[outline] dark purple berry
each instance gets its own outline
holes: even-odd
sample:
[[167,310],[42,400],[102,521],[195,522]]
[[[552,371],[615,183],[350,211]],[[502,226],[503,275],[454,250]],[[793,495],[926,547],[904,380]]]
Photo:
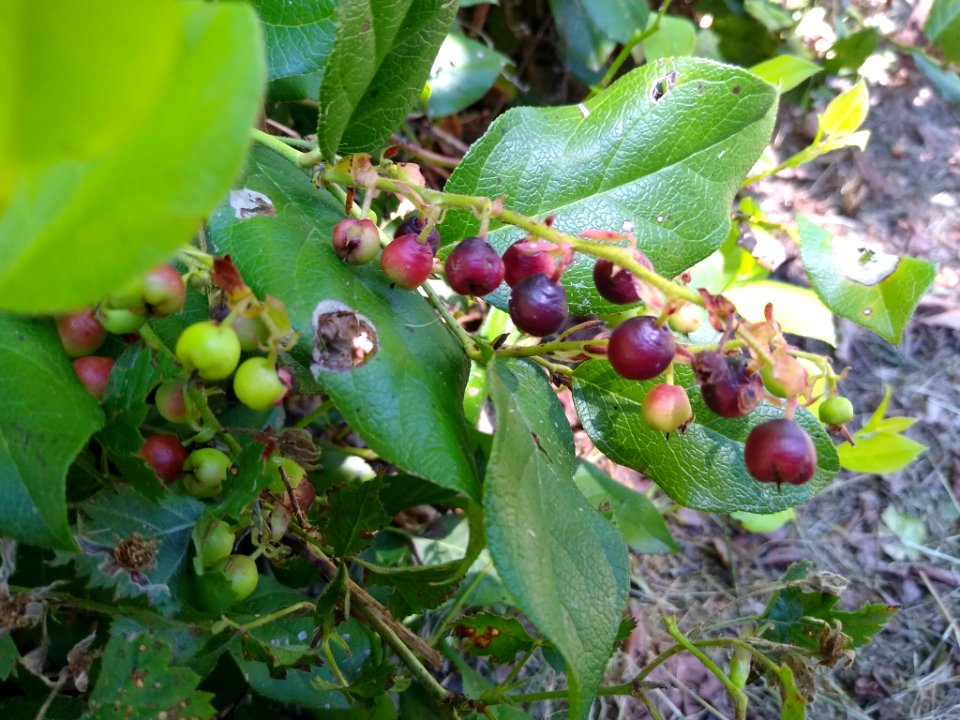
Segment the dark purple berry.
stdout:
[[522,280],[527,277],[538,274],[544,274],[549,278],[553,279],[557,269],[555,256],[544,243],[533,242],[526,240],[520,240],[511,245],[504,253],[502,258],[505,270],[504,278],[510,287],[514,287]]
[[716,351],[705,351],[694,355],[692,366],[700,384],[702,397],[708,408],[716,414],[728,418],[742,417],[748,415],[761,400],[763,392],[762,380],[759,374],[749,372],[746,358],[742,356],[726,356]]
[[517,328],[524,332],[540,337],[546,336],[559,330],[567,319],[568,311],[565,290],[562,285],[553,281],[545,274],[536,274],[524,278],[513,288],[508,303],[510,315]]
[[744,452],[746,466],[751,475],[760,482],[800,485],[806,483],[816,472],[817,454],[812,441],[805,431],[792,420],[782,418],[768,421],[756,426],[750,433],[745,443]]
[[[599,294],[608,301],[615,304],[628,304],[640,302],[643,297],[640,291],[640,281],[636,280],[631,272],[605,259],[598,259],[594,265],[593,280]],[[634,258],[639,264],[653,271],[653,265],[644,253],[638,250],[634,250]]]
[[429,244],[418,242],[417,235],[413,234],[406,234],[397,237],[383,249],[380,258],[381,268],[390,281],[404,289],[411,290],[419,286],[429,277],[433,267],[433,253]]
[[[419,236],[426,224],[426,220],[416,215],[414,215],[401,222],[394,233],[394,239],[403,235],[412,234]],[[433,255],[436,255],[440,244],[440,235],[435,225],[427,235],[425,241],[430,247]]]
[[500,286],[504,276],[504,264],[494,248],[481,237],[468,237],[459,243],[451,252],[445,261],[445,272],[447,281],[451,288],[461,295],[483,296]]
[[612,333],[608,345],[608,359],[616,372],[627,379],[636,380],[647,380],[658,376],[668,367],[674,358],[675,346],[673,335],[667,327],[657,326],[655,318],[645,316],[630,318],[619,325]]

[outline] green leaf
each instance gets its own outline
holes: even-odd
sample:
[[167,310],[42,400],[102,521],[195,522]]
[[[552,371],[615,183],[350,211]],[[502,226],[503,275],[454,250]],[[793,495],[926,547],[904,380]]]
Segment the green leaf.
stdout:
[[830,482],[839,469],[837,455],[832,442],[818,421],[804,409],[798,409],[795,419],[813,440],[817,453],[817,471],[810,481],[800,487],[759,483],[749,475],[744,464],[743,445],[751,429],[764,421],[784,416],[782,410],[763,403],[746,418],[728,419],[715,416],[704,404],[692,371],[686,366],[677,366],[675,382],[687,390],[695,417],[684,433],[671,433],[669,437],[648,427],[640,415],[640,407],[647,392],[662,380],[639,382],[627,380],[618,375],[606,361],[592,360],[579,366],[574,373],[573,395],[576,408],[584,428],[599,450],[615,462],[642,472],[653,480],[676,502],[693,509],[711,512],[745,511],[768,514],[807,502]]
[[[0,46],[4,46],[4,82],[0,82],[0,106],[8,109],[0,121],[0,211],[4,208],[18,173],[29,167],[65,160],[82,160],[108,152],[117,144],[126,141],[156,108],[162,92],[171,75],[180,39],[180,21],[175,3],[153,3],[141,9],[121,0],[104,0],[94,14],[80,4],[65,3],[54,10],[47,5],[21,1],[5,5],[5,21],[0,29]],[[137,32],[148,27],[150,32]]]
[[892,505],[885,508],[881,516],[885,526],[899,539],[899,543],[886,542],[882,544],[884,551],[897,561],[910,560],[917,560],[920,554],[916,548],[922,547],[927,535],[926,527],[920,518],[900,512]]
[[[60,555],[60,561],[73,560],[78,575],[88,576],[87,586],[91,588],[114,588],[114,598],[131,598],[145,595],[166,612],[172,612],[180,606],[178,591],[191,545],[192,530],[204,507],[202,503],[188,496],[165,493],[160,501],[148,499],[128,486],[114,490],[104,490],[80,505],[77,537],[84,554]],[[137,535],[151,548],[152,560],[141,569],[133,570],[120,565],[112,552],[119,542]]]
[[337,0],[250,0],[259,15],[266,44],[267,78],[271,81],[291,76],[304,75],[318,71],[324,67],[333,46]]
[[948,72],[932,62],[923,54],[915,51],[912,56],[917,66],[945,99],[957,106],[960,106],[960,76],[955,72]]
[[90,716],[98,719],[121,718],[145,719],[160,717],[181,718],[185,717],[212,718],[217,713],[211,703],[215,695],[197,689],[202,678],[187,667],[172,666],[171,649],[168,644],[148,631],[138,633],[112,633],[102,656],[99,676],[90,697]]
[[904,328],[911,317],[917,305],[936,275],[936,265],[928,261],[909,257],[901,257],[856,247],[847,241],[832,238],[829,232],[815,225],[804,217],[799,215],[798,220],[802,259],[806,273],[815,292],[833,312],[868,329],[894,344],[899,344]]
[[97,403],[78,379],[51,323],[42,324],[30,319],[0,314],[0,399],[0,505],[0,526],[4,535],[33,545],[66,550],[77,549],[68,528],[65,490],[67,469],[94,432],[104,425],[104,415]]
[[927,450],[926,446],[894,432],[877,432],[864,434],[860,431],[854,434],[855,446],[846,443],[837,448],[841,466],[849,471],[876,474],[885,474],[895,472],[907,466],[922,453]]
[[480,490],[468,443],[462,400],[470,364],[463,351],[421,295],[390,286],[375,264],[357,267],[344,264],[334,255],[329,239],[334,225],[344,216],[328,194],[318,194],[307,176],[281,157],[266,149],[254,148],[244,185],[269,197],[277,214],[239,220],[228,203],[216,211],[210,221],[210,238],[217,251],[230,254],[248,284],[262,297],[269,293],[285,302],[294,326],[303,339],[293,356],[308,365],[314,333],[311,317],[318,302],[328,299],[339,300],[369,320],[378,336],[380,350],[358,368],[343,372],[320,370],[319,383],[348,422],[381,457],[405,471],[477,498]]
[[[14,178],[9,205],[0,219],[0,253],[5,261],[0,272],[0,308],[23,312],[55,312],[72,310],[95,301],[163,261],[193,234],[206,214],[224,194],[240,168],[248,145],[249,129],[259,108],[264,74],[260,35],[253,10],[243,3],[175,3],[175,46],[173,64],[153,95],[153,105],[136,127],[101,151],[84,159],[62,158],[27,167]],[[97,122],[126,111],[106,112],[99,98],[116,92],[116,87],[99,85],[116,75],[101,68],[101,52],[67,52],[56,48],[53,57],[68,58],[79,79],[68,90],[93,94]],[[29,62],[35,62],[33,43],[59,27],[82,39],[102,21],[99,11],[84,22],[66,26],[63,20],[42,23],[30,39]],[[153,40],[143,39],[144,17],[133,11],[121,15],[128,27],[116,32],[111,22],[110,33],[153,47]],[[62,108],[65,77],[58,77],[55,82],[30,87],[54,95],[57,108]],[[117,48],[112,39],[99,42],[110,55],[109,67],[126,64],[128,57],[115,55]],[[66,137],[59,127],[51,136]],[[65,113],[56,111],[57,124]]]
[[940,48],[948,61],[955,62],[960,62],[960,0],[935,0],[930,11],[924,30],[929,40]]
[[739,521],[747,531],[754,533],[768,533],[776,530],[795,519],[796,515],[796,511],[792,508],[787,509],[776,513],[768,514],[757,514],[745,512],[734,512],[730,514],[732,518]]
[[369,545],[375,532],[387,526],[391,520],[379,498],[382,482],[375,481],[353,483],[335,488],[329,493],[321,511],[320,531],[325,543],[330,545],[337,557],[354,555]]
[[534,625],[555,645],[566,661],[571,718],[585,719],[608,660],[626,602],[629,578],[626,547],[619,532],[588,503],[572,480],[576,466],[572,433],[556,395],[541,369],[524,361],[496,361],[488,365],[488,383],[496,411],[496,435],[484,485],[484,503],[489,551],[505,585]]
[[743,6],[747,14],[755,19],[765,27],[770,33],[776,33],[795,26],[796,22],[788,11],[779,5],[774,3],[770,0],[744,0]]
[[[658,59],[679,56],[688,56],[693,54],[696,42],[696,28],[690,19],[668,15],[661,18],[660,29],[643,42],[643,53],[648,63]],[[651,26],[657,20],[652,16],[649,21]]]
[[318,145],[325,156],[332,159],[336,153],[369,152],[375,150],[402,122],[418,98],[434,59],[454,19],[458,4],[446,0],[364,0],[360,2],[340,2],[337,6],[336,31],[332,50],[324,68],[319,93]]
[[843,70],[858,70],[876,48],[880,31],[876,28],[866,28],[836,41],[831,49],[826,52],[824,63],[824,70],[830,74],[838,74]]
[[[768,142],[776,108],[777,90],[746,71],[700,59],[683,58],[653,62],[628,74],[602,92],[578,106],[551,108],[515,108],[500,116],[471,148],[445,186],[450,192],[504,197],[507,208],[541,218],[555,214],[554,228],[576,234],[588,229],[622,230],[624,223],[631,222],[640,247],[663,275],[677,275],[721,246],[730,228],[730,205],[742,179]],[[599,298],[592,283],[592,261],[581,256],[564,276],[572,315],[620,310]],[[477,233],[478,221],[466,212],[450,212],[441,229],[445,243]],[[493,225],[487,239],[500,251],[525,234],[514,227]],[[501,309],[507,308],[507,294],[502,288],[488,298]]]
[[725,291],[724,296],[734,303],[741,314],[750,322],[763,322],[766,303],[773,303],[774,317],[781,326],[784,332],[820,340],[836,347],[837,339],[832,312],[824,304],[812,290],[781,282],[769,280],[761,280],[748,283]]
[[626,43],[634,33],[646,27],[649,11],[645,2],[632,2],[620,0],[550,0],[550,8],[559,36],[559,51],[565,62],[576,76],[585,82],[593,82],[600,79],[605,63],[616,43]]
[[634,32],[640,31],[646,27],[649,11],[646,3],[633,0],[573,0],[581,6],[590,23],[600,30],[605,36],[618,43],[622,44],[629,41]]
[[764,638],[775,642],[791,644],[817,652],[822,651],[820,634],[827,630],[836,631],[835,621],[840,621],[840,629],[851,647],[861,647],[884,626],[886,622],[899,608],[895,606],[868,604],[850,612],[834,609],[848,581],[831,573],[816,573],[809,575],[809,563],[798,563],[791,568],[783,579],[784,586],[772,596],[760,622],[768,627],[763,634]]
[[462,566],[460,560],[443,564],[393,568],[362,563],[368,571],[367,576],[369,584],[392,588],[387,603],[389,611],[396,617],[402,617],[437,607],[455,593],[462,579],[460,574]]
[[794,55],[778,55],[751,67],[750,71],[772,85],[778,86],[781,92],[787,92],[793,89],[809,78],[821,71],[820,66],[805,59]]
[[448,35],[441,46],[429,75],[430,93],[428,108],[430,115],[441,117],[457,113],[482,98],[493,85],[503,69],[510,62],[509,58],[479,42],[454,31]]
[[489,612],[482,612],[476,614],[459,618],[454,624],[453,634],[460,639],[459,646],[473,656],[490,656],[493,663],[512,663],[516,658],[517,653],[527,651],[537,643],[518,619],[505,617]]
[[827,136],[845,136],[853,134],[863,123],[869,112],[869,99],[866,83],[862,80],[851,88],[833,99],[819,117],[820,130]]
[[573,479],[593,507],[609,507],[615,523],[619,528],[631,549],[639,553],[679,552],[679,548],[667,529],[663,516],[646,497],[618,482],[592,463],[580,461]]
[[20,655],[15,643],[9,633],[4,633],[0,638],[0,682],[4,682],[13,674],[20,659]]

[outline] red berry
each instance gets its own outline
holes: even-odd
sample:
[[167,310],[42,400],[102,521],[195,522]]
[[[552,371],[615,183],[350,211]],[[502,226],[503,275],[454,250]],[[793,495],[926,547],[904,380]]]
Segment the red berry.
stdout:
[[149,272],[143,280],[143,300],[146,304],[149,312],[156,316],[161,317],[174,313],[182,307],[185,297],[186,289],[180,273],[170,264],[165,264]]
[[[631,272],[614,264],[611,260],[598,259],[594,265],[593,280],[599,294],[605,299],[614,304],[629,304],[639,302],[643,299],[640,289],[640,281],[636,280]],[[634,259],[644,267],[653,270],[653,265],[644,253],[638,250],[634,250]]]
[[540,337],[556,332],[562,327],[568,316],[568,309],[565,290],[562,285],[553,281],[543,273],[525,277],[512,290],[508,304],[510,316],[517,328],[524,332]]
[[675,343],[671,332],[665,327],[657,326],[655,319],[651,317],[634,317],[623,322],[612,332],[608,345],[608,359],[616,372],[627,379],[636,380],[647,380],[658,376],[671,364],[675,353]]
[[666,433],[685,428],[693,416],[690,402],[686,392],[682,387],[668,384],[660,384],[653,387],[644,398],[641,409],[641,414],[647,425],[653,429]]
[[110,374],[116,362],[112,358],[91,356],[79,358],[73,361],[74,370],[81,381],[87,389],[97,400],[102,402],[105,391],[109,381]]
[[808,481],[815,474],[817,459],[816,450],[810,437],[794,421],[782,418],[768,421],[757,426],[749,433],[744,448],[744,453],[746,466],[751,475],[760,482],[785,483],[799,485]]
[[721,353],[713,351],[705,351],[694,355],[692,366],[700,383],[703,400],[709,409],[721,417],[733,418],[747,416],[761,400],[763,388],[760,374],[748,372],[747,359],[741,356],[725,356]]
[[360,220],[352,218],[346,218],[337,223],[332,232],[332,245],[336,254],[342,260],[354,265],[367,263],[374,259],[380,247],[380,238],[377,226],[369,219]]
[[459,243],[451,252],[445,261],[445,271],[447,282],[453,290],[462,295],[481,296],[487,294],[498,288],[504,277],[504,264],[494,248],[485,240],[479,237],[468,237]]
[[106,329],[95,319],[92,307],[57,318],[56,323],[58,332],[64,347],[70,357],[80,357],[92,354],[101,346],[107,334]]
[[180,473],[187,456],[187,452],[177,437],[170,435],[152,435],[147,437],[140,451],[140,455],[151,469],[162,479],[167,482],[175,481]]
[[411,234],[397,236],[389,245],[384,248],[380,258],[381,269],[391,282],[407,290],[411,290],[419,286],[429,277],[433,267],[433,253],[430,244],[418,242],[417,235]]
[[155,403],[158,411],[163,418],[169,422],[179,424],[189,424],[199,421],[199,412],[187,398],[185,381],[178,379],[173,379],[162,383],[157,389],[155,397]]
[[543,243],[538,243],[525,240],[519,240],[513,244],[504,252],[502,260],[505,268],[504,278],[510,287],[514,287],[522,280],[527,277],[538,274],[543,274],[553,280],[557,269],[555,257]]
[[[393,234],[395,239],[403,235],[412,234],[419,236],[426,224],[426,220],[415,215],[402,221]],[[426,236],[425,241],[430,247],[434,256],[438,252],[441,238],[435,225]]]

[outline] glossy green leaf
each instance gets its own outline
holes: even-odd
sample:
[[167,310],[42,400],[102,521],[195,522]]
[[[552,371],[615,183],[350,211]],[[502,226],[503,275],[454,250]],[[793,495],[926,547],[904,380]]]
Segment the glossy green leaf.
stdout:
[[592,463],[580,461],[573,479],[592,506],[604,509],[609,508],[615,522],[631,549],[639,553],[679,552],[679,548],[667,529],[663,516],[648,498],[618,482]]
[[[174,60],[151,109],[134,130],[99,153],[83,159],[60,159],[25,169],[16,176],[8,207],[0,219],[0,308],[23,312],[52,312],[72,310],[95,301],[168,258],[172,252],[189,239],[207,213],[224,194],[240,168],[248,145],[249,129],[259,108],[264,74],[260,33],[253,10],[243,3],[175,3],[177,34]],[[84,77],[81,88],[96,87],[102,76],[97,53],[75,53],[68,60]],[[124,31],[135,38],[143,34],[142,20],[132,13],[133,26]],[[61,25],[60,20],[44,24],[42,32]],[[64,78],[59,78],[49,90],[58,93]],[[110,87],[97,89],[95,97],[115,91]],[[100,23],[100,12],[89,16]],[[107,42],[112,58],[116,48]]]
[[605,36],[618,43],[622,44],[627,42],[635,32],[639,32],[646,26],[649,12],[646,2],[639,2],[635,0],[572,0],[581,6],[590,23],[600,30]]
[[0,76],[0,106],[6,109],[0,120],[0,212],[4,207],[19,172],[28,167],[69,160],[82,160],[110,152],[112,148],[128,139],[155,109],[165,86],[170,80],[180,40],[180,18],[175,2],[156,2],[142,7],[120,0],[103,0],[93,14],[82,2],[37,3],[21,0],[4,3],[4,21],[0,30],[0,47],[5,48]]
[[496,411],[496,435],[484,485],[484,503],[489,551],[506,587],[535,626],[554,644],[565,660],[569,686],[570,718],[586,719],[593,696],[605,669],[626,601],[629,575],[626,548],[620,533],[587,502],[572,480],[576,468],[572,431],[546,375],[536,366],[526,362],[498,360],[488,366],[488,383]]
[[448,35],[441,46],[429,75],[430,95],[427,108],[431,115],[441,117],[454,114],[466,108],[483,97],[492,86],[510,59],[482,43],[455,32]]
[[390,523],[391,517],[385,511],[378,495],[383,484],[377,480],[350,484],[330,490],[322,510],[321,534],[325,542],[331,546],[336,556],[340,557],[355,554],[369,545],[374,533]]
[[284,301],[303,340],[292,356],[309,365],[313,337],[312,316],[318,301],[329,299],[339,300],[368,319],[378,334],[380,350],[358,368],[344,372],[326,370],[319,372],[319,383],[348,422],[380,456],[401,469],[478,498],[478,481],[468,446],[462,400],[470,364],[461,348],[421,295],[390,286],[375,263],[357,267],[344,264],[334,254],[329,240],[334,224],[344,216],[330,196],[318,193],[306,175],[272,151],[258,148],[253,151],[244,186],[268,196],[277,213],[240,220],[229,203],[220,207],[210,219],[210,238],[217,251],[230,254],[248,284],[261,296],[270,294]]
[[780,87],[781,92],[786,92],[796,87],[807,79],[821,71],[820,66],[795,55],[777,55],[750,68],[751,72],[760,77],[772,85]]
[[837,340],[833,315],[812,290],[781,282],[769,280],[760,280],[726,290],[723,295],[735,304],[739,312],[750,322],[763,322],[766,303],[773,303],[774,317],[781,326],[784,332],[820,340],[836,347]]
[[903,330],[920,300],[934,279],[936,272],[936,265],[928,261],[909,257],[900,257],[857,247],[852,242],[832,238],[830,233],[801,216],[798,219],[802,258],[805,270],[814,290],[831,311],[868,329],[894,344],[899,343]]
[[67,469],[94,432],[104,425],[104,415],[97,403],[78,379],[51,322],[42,324],[31,319],[0,314],[0,399],[0,505],[0,525],[3,535],[38,546],[71,550],[77,548],[68,529],[65,489]]
[[337,4],[336,31],[332,49],[323,71],[319,94],[318,144],[326,157],[331,158],[337,153],[368,152],[375,150],[402,122],[418,98],[436,55],[454,19],[458,4],[449,0],[363,0],[358,2],[341,2]]
[[[507,208],[542,218],[555,214],[554,228],[575,234],[588,229],[620,230],[631,222],[639,245],[662,274],[671,275],[681,272],[720,247],[730,228],[730,205],[742,179],[768,142],[776,109],[776,89],[746,71],[700,59],[682,58],[652,63],[627,74],[603,92],[577,106],[550,108],[514,108],[498,118],[471,148],[445,186],[451,192],[504,197]],[[593,286],[591,260],[580,257],[564,276],[572,314],[617,309],[600,299]],[[477,232],[478,222],[472,215],[451,212],[441,229],[446,244]],[[488,239],[501,251],[525,233],[515,228],[493,224]],[[506,308],[505,286],[489,297],[499,308]]]
[[[203,510],[203,503],[189,496],[167,493],[159,501],[148,499],[127,485],[115,491],[105,490],[81,504],[77,536],[84,554],[60,556],[62,561],[73,560],[78,575],[87,576],[87,587],[112,589],[116,598],[129,598],[145,596],[168,613],[180,607],[179,589],[183,574],[188,565],[186,558],[192,545],[191,533]],[[117,563],[112,552],[118,543],[137,534],[151,548],[152,560],[147,567],[134,571]]]
[[171,649],[168,644],[148,631],[137,633],[113,633],[102,654],[99,675],[90,696],[89,709],[92,717],[107,720],[114,718],[181,717],[212,718],[217,712],[211,704],[214,694],[196,689],[203,678],[188,668],[171,664]]
[[940,48],[947,60],[954,62],[960,62],[960,0],[934,0],[924,30],[929,40]]
[[646,26],[649,11],[645,2],[633,2],[625,0],[551,0],[550,8],[559,36],[559,51],[565,62],[574,74],[586,83],[599,80],[604,70],[604,64],[617,43],[626,43],[634,33],[642,31]]
[[866,83],[862,80],[854,86],[837,97],[833,98],[819,117],[820,130],[827,136],[845,136],[854,133],[863,123],[869,112],[869,98]]
[[838,454],[841,466],[849,471],[877,474],[885,474],[895,472],[907,466],[922,453],[927,450],[927,446],[910,439],[896,432],[879,431],[866,433],[860,431],[854,434],[855,445],[845,443],[838,447]]
[[957,106],[960,107],[960,76],[955,72],[946,71],[932,62],[920,52],[913,53],[913,58],[917,66],[945,99]]
[[15,643],[9,633],[5,633],[0,638],[0,682],[4,682],[13,674],[20,659],[20,655]]
[[[643,42],[643,53],[648,63],[663,58],[693,55],[696,42],[696,27],[688,18],[667,15],[662,18],[659,30]],[[650,17],[650,23],[654,22],[656,18]]]
[[288,77],[313,73],[323,68],[332,48],[335,31],[336,0],[252,0],[251,4],[256,8],[262,26],[266,46],[267,76],[270,81]]
[[712,512],[745,511],[764,514],[775,512],[807,502],[830,482],[839,469],[836,451],[831,440],[817,420],[805,410],[799,408],[794,418],[813,440],[818,456],[816,474],[807,484],[797,486],[762,484],[749,475],[744,464],[743,445],[751,429],[764,421],[783,416],[782,410],[763,403],[746,418],[726,419],[714,415],[704,404],[691,370],[686,366],[676,367],[676,383],[687,389],[695,418],[684,433],[671,433],[669,437],[648,427],[640,415],[642,401],[648,391],[662,379],[640,382],[627,380],[618,375],[606,361],[590,360],[575,370],[573,393],[576,408],[584,428],[599,449],[613,461],[642,472],[653,480],[676,502],[697,510]]

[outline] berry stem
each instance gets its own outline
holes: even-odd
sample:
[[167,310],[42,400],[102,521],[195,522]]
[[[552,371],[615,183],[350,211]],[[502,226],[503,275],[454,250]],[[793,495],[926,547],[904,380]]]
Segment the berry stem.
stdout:
[[652,24],[644,30],[636,30],[623,46],[620,51],[607,70],[604,76],[596,86],[591,89],[588,97],[592,97],[600,92],[610,85],[622,65],[630,55],[634,47],[660,30],[662,20],[672,0],[664,0]]
[[484,357],[477,345],[475,338],[468,334],[450,312],[444,302],[427,283],[421,286],[430,302],[439,313],[447,326],[460,342],[469,358],[481,364],[485,363]]
[[191,401],[198,410],[202,424],[207,427],[212,428],[221,436],[230,453],[232,459],[236,459],[243,449],[233,436],[223,428],[215,414],[210,410],[206,397],[199,388],[191,384],[187,384],[186,391]]
[[496,351],[496,355],[503,357],[530,357],[565,352],[584,352],[587,346],[600,346],[607,345],[608,340],[599,340],[569,341],[556,341],[535,345],[513,345],[500,348]]

